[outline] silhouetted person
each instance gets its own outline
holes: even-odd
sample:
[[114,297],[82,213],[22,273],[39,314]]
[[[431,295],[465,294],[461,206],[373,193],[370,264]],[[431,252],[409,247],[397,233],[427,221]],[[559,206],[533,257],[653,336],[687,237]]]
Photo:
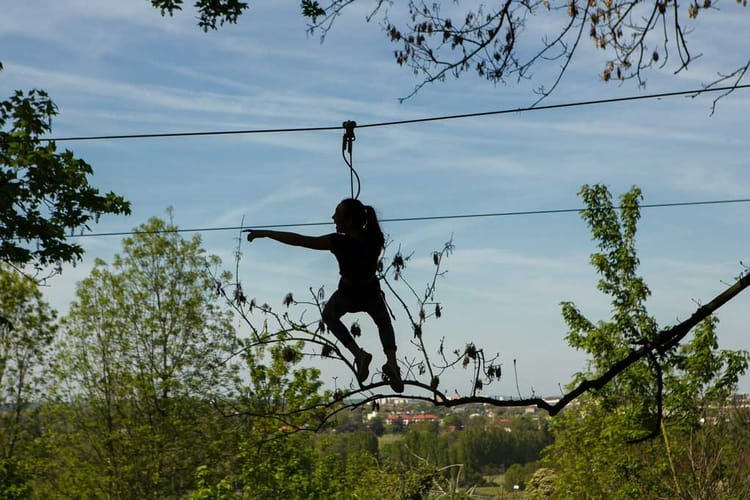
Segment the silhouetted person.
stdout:
[[353,355],[357,379],[362,384],[368,377],[372,355],[360,347],[340,319],[345,313],[364,312],[369,314],[377,326],[380,338],[387,361],[382,369],[392,389],[400,394],[404,388],[396,358],[396,348],[395,337],[389,314],[376,272],[380,254],[384,247],[384,237],[374,210],[371,206],[366,206],[356,199],[348,198],[339,203],[332,217],[336,227],[336,233],[319,236],[308,236],[290,232],[265,230],[246,230],[249,243],[257,238],[267,237],[282,243],[311,249],[331,251],[337,259],[341,277],[337,289],[328,300],[323,311],[322,318],[330,331]]

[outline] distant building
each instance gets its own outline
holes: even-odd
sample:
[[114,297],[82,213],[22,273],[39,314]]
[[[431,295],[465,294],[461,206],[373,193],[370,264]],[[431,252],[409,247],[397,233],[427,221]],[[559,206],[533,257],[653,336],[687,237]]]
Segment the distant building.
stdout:
[[414,423],[437,422],[439,421],[439,417],[433,414],[401,414],[395,413],[387,416],[386,420],[388,424],[392,424],[397,421],[401,421],[405,426]]

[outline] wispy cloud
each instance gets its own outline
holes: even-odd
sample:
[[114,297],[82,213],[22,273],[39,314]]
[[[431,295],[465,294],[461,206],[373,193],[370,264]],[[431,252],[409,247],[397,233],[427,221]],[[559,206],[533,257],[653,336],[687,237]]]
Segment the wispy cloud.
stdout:
[[250,189],[245,200],[241,201],[239,206],[223,214],[210,223],[217,225],[226,225],[231,224],[238,225],[243,218],[247,227],[252,227],[254,221],[268,221],[271,214],[276,213],[281,210],[285,213],[293,212],[289,208],[295,206],[296,201],[309,199],[311,197],[321,197],[326,194],[319,188],[301,185],[295,186],[285,185],[283,188],[270,193],[259,193]]

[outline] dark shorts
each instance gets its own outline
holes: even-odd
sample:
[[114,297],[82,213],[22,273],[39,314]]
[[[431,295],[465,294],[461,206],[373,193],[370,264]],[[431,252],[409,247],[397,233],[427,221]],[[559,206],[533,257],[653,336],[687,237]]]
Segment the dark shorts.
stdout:
[[364,312],[369,312],[374,307],[385,306],[383,294],[378,279],[365,284],[351,284],[341,280],[336,291],[330,298],[328,303],[333,302],[336,310],[343,313]]
[[330,327],[330,320],[335,319],[337,324],[339,318],[347,313],[364,312],[370,316],[378,328],[382,343],[385,349],[395,348],[395,340],[389,312],[384,295],[377,280],[364,284],[350,284],[343,281],[339,282],[339,287],[331,296],[326,304],[323,315]]

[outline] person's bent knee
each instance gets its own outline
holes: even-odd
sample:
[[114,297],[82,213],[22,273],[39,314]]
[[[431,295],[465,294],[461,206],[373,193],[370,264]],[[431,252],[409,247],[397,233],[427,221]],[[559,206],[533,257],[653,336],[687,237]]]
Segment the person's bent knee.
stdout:
[[329,302],[325,307],[322,312],[322,317],[323,321],[327,324],[331,322],[334,322],[339,320],[343,314],[341,314],[333,307],[331,307]]

